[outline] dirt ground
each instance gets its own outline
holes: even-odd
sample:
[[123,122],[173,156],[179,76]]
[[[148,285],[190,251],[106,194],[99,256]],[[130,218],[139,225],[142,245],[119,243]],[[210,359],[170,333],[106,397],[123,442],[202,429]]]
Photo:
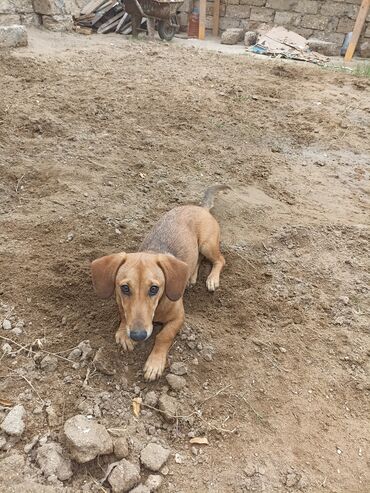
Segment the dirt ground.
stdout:
[[[32,34],[30,48],[0,55],[0,317],[24,328],[20,336],[0,328],[1,337],[10,339],[11,354],[1,354],[0,398],[23,404],[27,412],[26,430],[20,441],[1,453],[4,457],[22,449],[38,434],[63,443],[63,423],[74,414],[92,414],[109,429],[125,429],[130,438],[133,461],[143,444],[154,438],[173,451],[164,473],[163,492],[262,492],[285,491],[368,493],[370,480],[369,185],[370,143],[370,80],[307,65],[208,52],[165,43],[129,42],[117,36],[91,37]],[[197,286],[185,294],[187,325],[171,350],[170,361],[187,363],[186,388],[175,393],[181,417],[169,425],[156,410],[146,408],[138,418],[132,415],[131,400],[150,391],[166,392],[166,379],[148,385],[143,379],[142,370],[152,339],[127,356],[116,345],[113,337],[119,321],[114,300],[100,301],[93,294],[89,270],[90,261],[107,253],[134,250],[157,217],[175,205],[198,202],[205,187],[215,183],[228,183],[234,190],[219,196],[214,212],[222,227],[222,248],[227,262],[218,292],[210,295],[204,285],[209,266],[204,264]],[[98,486],[107,464],[116,460],[111,455],[74,468],[73,478],[63,484],[73,491],[109,491],[108,485]],[[94,352],[103,347],[108,371],[99,371],[92,362],[69,362],[69,352],[83,340],[89,340]],[[58,369],[48,372],[40,369],[40,350],[59,355]],[[32,452],[27,457],[27,471],[42,483]],[[210,445],[191,447],[189,437],[206,435]],[[55,410],[52,420],[45,407]]]

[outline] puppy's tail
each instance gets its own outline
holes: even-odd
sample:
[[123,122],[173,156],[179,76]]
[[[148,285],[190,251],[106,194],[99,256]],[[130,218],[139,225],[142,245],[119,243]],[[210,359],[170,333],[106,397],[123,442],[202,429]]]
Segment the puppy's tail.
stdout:
[[201,204],[201,206],[205,208],[210,211],[213,208],[214,204],[215,196],[216,196],[218,192],[231,189],[232,188],[227,185],[215,185],[210,187],[205,191]]

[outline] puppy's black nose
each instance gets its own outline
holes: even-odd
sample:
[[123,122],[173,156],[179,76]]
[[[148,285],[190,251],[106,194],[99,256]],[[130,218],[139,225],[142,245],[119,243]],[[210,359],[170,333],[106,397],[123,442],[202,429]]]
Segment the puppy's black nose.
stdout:
[[131,331],[130,332],[130,338],[135,341],[140,341],[145,340],[147,336],[147,332],[144,330],[133,330]]

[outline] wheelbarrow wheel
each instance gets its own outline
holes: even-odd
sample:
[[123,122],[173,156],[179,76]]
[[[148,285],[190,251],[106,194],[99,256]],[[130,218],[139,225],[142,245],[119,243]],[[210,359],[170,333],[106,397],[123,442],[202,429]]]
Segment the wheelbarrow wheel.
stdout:
[[171,20],[160,20],[158,24],[158,33],[161,39],[167,41],[171,41],[176,33],[177,29],[175,28],[177,27],[172,25]]

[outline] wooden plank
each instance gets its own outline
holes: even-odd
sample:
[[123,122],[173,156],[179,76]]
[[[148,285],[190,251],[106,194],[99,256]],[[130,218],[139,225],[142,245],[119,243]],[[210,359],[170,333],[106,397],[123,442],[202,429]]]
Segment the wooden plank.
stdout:
[[96,10],[108,0],[91,0],[89,3],[82,8],[80,14],[83,15],[87,15],[92,13]]
[[114,23],[114,29],[118,24],[118,23],[121,18],[125,13],[123,10],[117,14],[104,23],[98,28],[97,33],[102,34],[109,31],[113,26]]
[[354,28],[352,35],[351,40],[347,49],[344,60],[345,62],[349,62],[352,58],[354,53],[365,22],[370,5],[370,0],[362,0],[362,1],[356,20]]
[[119,22],[116,29],[116,32],[119,33],[123,25],[127,19],[129,14],[125,13],[122,18]]
[[204,40],[205,38],[205,32],[206,12],[206,0],[200,0],[200,6],[199,25],[199,39]]
[[214,0],[213,7],[213,19],[212,24],[213,22],[212,28],[212,32],[213,36],[218,36],[219,34],[219,29],[220,9],[220,0]]
[[115,3],[111,1],[110,5],[109,5],[102,10],[99,10],[95,15],[91,22],[91,26],[95,26],[109,11],[115,8]]

